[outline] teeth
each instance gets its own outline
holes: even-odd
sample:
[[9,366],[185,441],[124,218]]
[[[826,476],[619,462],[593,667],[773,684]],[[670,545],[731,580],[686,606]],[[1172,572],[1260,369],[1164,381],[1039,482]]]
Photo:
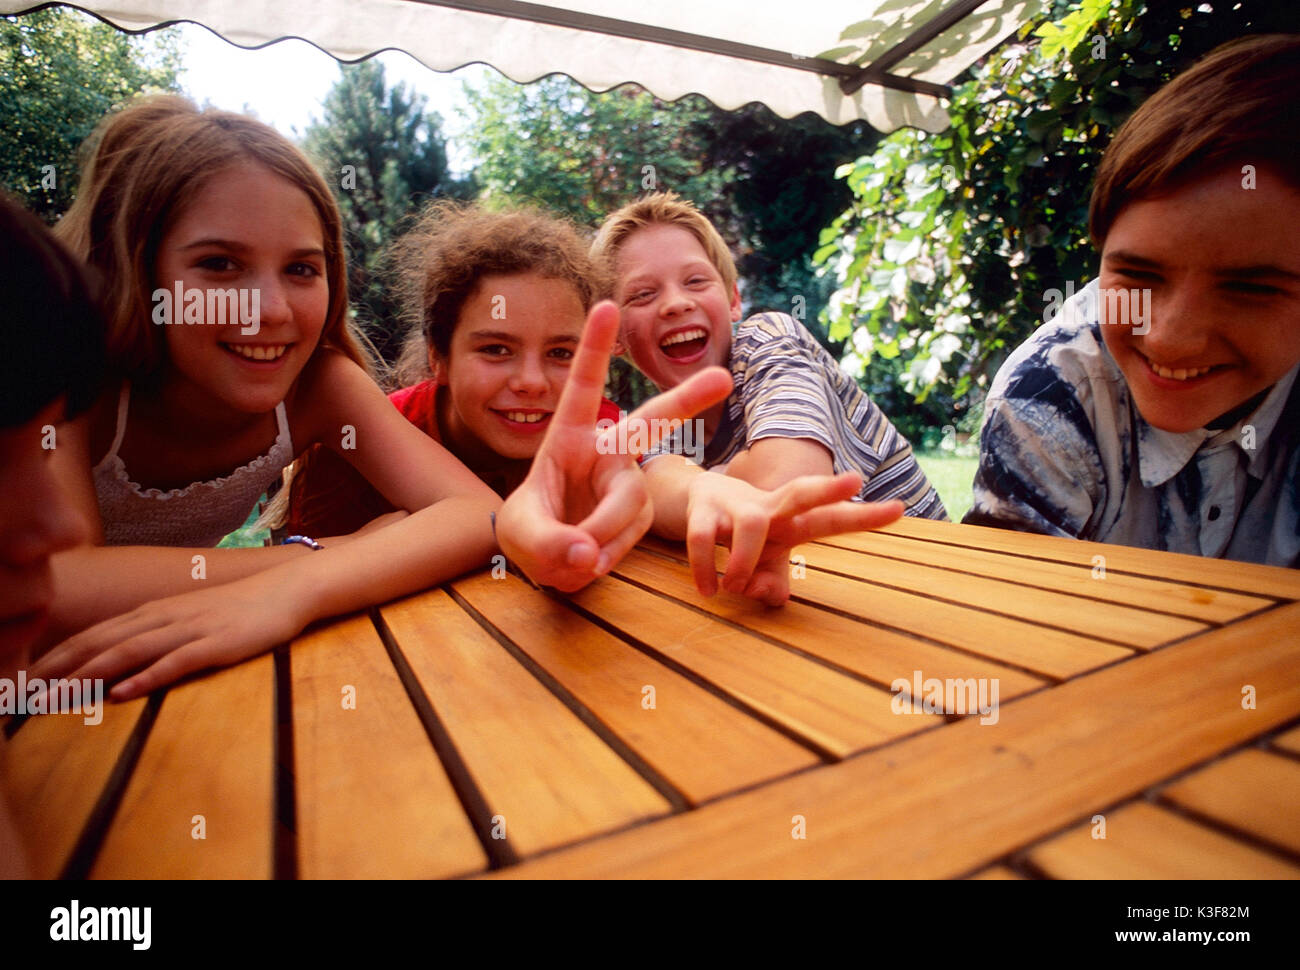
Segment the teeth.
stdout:
[[546,413],[531,413],[507,411],[505,415],[509,420],[520,423],[535,423],[548,416]]
[[704,339],[708,336],[707,331],[701,328],[694,329],[682,332],[667,338],[661,342],[661,347],[664,347],[693,340]]
[[1164,378],[1182,381],[1198,377],[1209,372],[1213,368],[1207,367],[1188,369],[1181,368],[1177,369],[1171,369],[1148,360],[1153,371],[1158,375]]
[[261,361],[272,361],[278,359],[286,352],[288,345],[266,346],[262,345],[232,344],[226,343],[225,346],[246,359]]

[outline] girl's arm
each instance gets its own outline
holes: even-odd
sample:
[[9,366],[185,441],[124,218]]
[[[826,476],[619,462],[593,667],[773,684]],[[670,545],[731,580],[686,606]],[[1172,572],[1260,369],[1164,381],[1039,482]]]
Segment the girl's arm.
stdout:
[[359,368],[338,355],[325,355],[324,368],[303,385],[294,403],[298,430],[315,429],[328,444],[327,432],[347,423],[355,430],[356,463],[395,504],[419,509],[400,521],[348,541],[345,548],[293,551],[296,558],[235,581],[152,602],[100,624],[60,644],[35,667],[33,677],[69,676],[114,679],[133,671],[142,671],[110,693],[116,701],[140,695],[195,671],[244,659],[296,636],[309,622],[420,590],[486,563],[495,546],[490,519],[501,499],[454,458],[403,418]]
[[[302,545],[233,549],[126,546],[102,547],[103,531],[91,473],[90,414],[57,428],[55,455],[66,488],[89,527],[90,544],[56,554],[51,561],[55,591],[47,630],[41,641],[46,648],[100,621],[118,616],[152,600],[228,583],[306,556],[312,551]],[[330,547],[348,541],[350,537],[316,537]]]

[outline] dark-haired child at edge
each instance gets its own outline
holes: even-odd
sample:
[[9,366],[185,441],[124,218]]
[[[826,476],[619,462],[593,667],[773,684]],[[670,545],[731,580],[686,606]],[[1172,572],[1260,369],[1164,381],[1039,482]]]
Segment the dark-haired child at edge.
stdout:
[[[62,468],[72,449],[59,450],[59,432],[94,401],[102,384],[104,363],[103,324],[77,261],[51,235],[38,219],[0,194],[0,326],[8,352],[0,356],[0,494],[5,495],[0,518],[0,678],[11,679],[30,662],[29,652],[43,631],[55,591],[50,556],[86,540],[91,530],[74,491],[83,477],[74,465]],[[29,873],[17,826],[9,817],[4,798],[8,772],[0,775],[0,879],[25,877]]]
[[1259,35],[1224,44],[1152,96],[1119,130],[1100,164],[1091,200],[1090,231],[1101,256],[1100,274],[1010,357],[995,377],[986,408],[970,523],[1199,555],[1294,567],[1300,558],[1300,383],[1300,75],[1300,35]]

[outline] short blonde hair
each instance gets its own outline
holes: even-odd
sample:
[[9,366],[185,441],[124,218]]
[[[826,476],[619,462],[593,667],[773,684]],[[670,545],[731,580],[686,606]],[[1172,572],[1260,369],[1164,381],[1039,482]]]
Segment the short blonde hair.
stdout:
[[329,296],[325,323],[318,346],[338,349],[369,371],[369,362],[349,323],[346,262],[340,212],[327,184],[303,153],[276,130],[248,116],[212,109],[201,110],[179,95],[148,96],[107,117],[85,145],[88,155],[74,203],[55,228],[55,234],[80,258],[103,275],[108,357],[116,371],[136,379],[156,375],[167,358],[164,328],[151,325],[154,265],[161,240],[177,216],[218,172],[242,162],[254,162],[291,182],[307,195],[321,222]]
[[617,283],[613,268],[619,250],[630,235],[641,228],[653,225],[669,225],[681,227],[691,233],[698,240],[712,264],[721,276],[729,295],[737,284],[737,273],[733,257],[722,238],[710,221],[689,201],[681,199],[674,192],[662,192],[645,196],[619,209],[605,219],[592,246],[592,255],[605,266],[612,285]]

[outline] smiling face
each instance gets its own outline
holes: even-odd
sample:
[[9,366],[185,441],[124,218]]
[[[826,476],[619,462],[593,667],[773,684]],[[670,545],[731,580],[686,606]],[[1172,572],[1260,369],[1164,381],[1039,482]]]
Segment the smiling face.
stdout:
[[[328,309],[329,297],[321,223],[308,196],[291,182],[254,163],[239,163],[213,176],[176,218],[164,235],[154,265],[154,286],[175,293],[176,284],[205,294],[202,325],[183,323],[185,306],[173,306],[173,324],[164,325],[168,356],[167,381],[200,406],[225,407],[242,413],[267,413],[283,400],[318,344]],[[207,320],[208,291],[236,290],[235,306],[252,307],[252,290],[256,290],[260,317],[255,334],[235,320],[221,325]]]
[[[46,448],[62,434],[63,404],[61,399],[42,410],[32,420],[16,427],[0,429],[0,494],[4,494],[7,511],[0,521],[0,677],[8,677],[25,663],[27,650],[44,629],[53,592],[50,556],[87,538],[87,524],[71,502],[68,485],[56,465],[56,448]],[[47,427],[55,429],[53,439],[47,434]]]
[[1100,280],[1102,290],[1151,290],[1149,331],[1108,319],[1107,300],[1102,299],[1102,333],[1107,347],[1122,370],[1143,418],[1154,427],[1178,433],[1203,427],[1267,389],[1300,361],[1300,210],[1300,191],[1280,179],[1269,167],[1259,167],[1255,189],[1243,188],[1240,166],[1230,166],[1167,194],[1133,202],[1119,213],[1104,242]]
[[696,237],[684,227],[660,224],[647,226],[631,233],[622,243],[616,257],[617,286],[614,294],[621,313],[620,342],[635,364],[661,391],[671,388],[708,366],[727,364],[731,345],[731,324],[740,318],[740,299],[734,286],[729,294],[721,276]]
[[446,358],[430,357],[437,382],[447,388],[446,403],[440,409],[445,419],[448,448],[465,459],[481,464],[489,452],[507,459],[531,459],[539,447],[558,401],[584,326],[585,312],[576,288],[570,282],[529,273],[485,276],[462,306]]

